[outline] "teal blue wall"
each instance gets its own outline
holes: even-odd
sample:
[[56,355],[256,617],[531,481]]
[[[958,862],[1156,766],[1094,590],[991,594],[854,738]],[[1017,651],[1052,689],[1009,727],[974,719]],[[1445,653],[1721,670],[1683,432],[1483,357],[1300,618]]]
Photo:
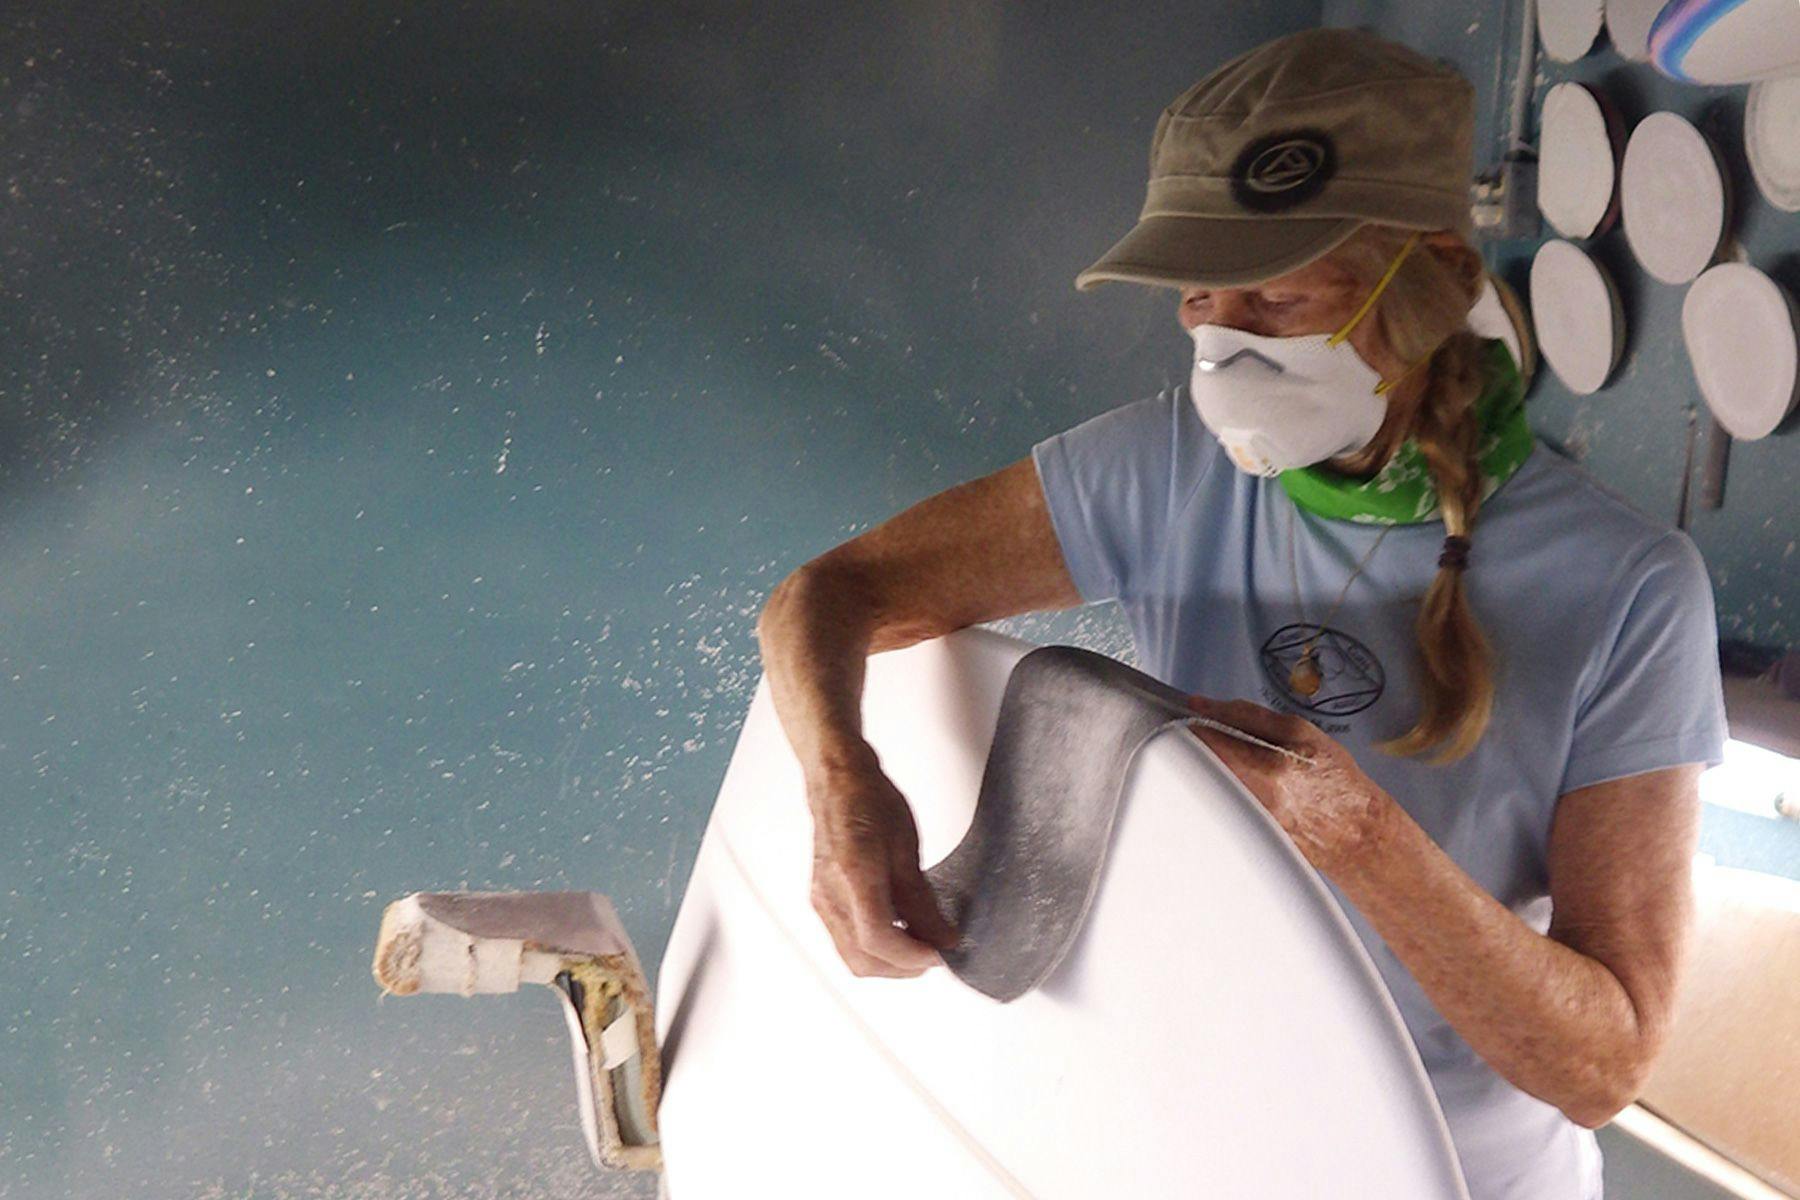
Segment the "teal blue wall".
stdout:
[[[1136,217],[1155,114],[1212,62],[1317,18],[1316,3],[1022,7],[975,3],[860,5],[60,3],[14,0],[0,19],[0,1016],[0,1193],[10,1197],[586,1197],[651,1193],[594,1181],[580,1144],[564,1037],[550,996],[378,1000],[368,963],[381,906],[411,889],[592,887],[612,894],[647,963],[657,962],[759,666],[752,623],[770,587],[797,564],[918,499],[1023,457],[1034,440],[1166,383],[1182,352],[1169,296],[1076,294],[1071,279]],[[1124,651],[1116,620],[1074,612],[1033,627]]]

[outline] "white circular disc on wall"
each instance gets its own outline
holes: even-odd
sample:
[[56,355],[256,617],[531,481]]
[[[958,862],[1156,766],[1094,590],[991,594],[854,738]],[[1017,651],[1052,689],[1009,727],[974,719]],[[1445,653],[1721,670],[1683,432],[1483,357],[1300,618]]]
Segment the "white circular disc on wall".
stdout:
[[1501,340],[1507,347],[1520,373],[1522,383],[1528,388],[1536,367],[1536,347],[1529,320],[1515,292],[1503,279],[1487,272],[1480,294],[1466,319],[1469,329],[1481,337]]
[[1565,82],[1552,87],[1544,98],[1541,114],[1537,200],[1542,215],[1558,233],[1567,238],[1586,238],[1606,231],[1615,217],[1619,121],[1607,111],[1607,102],[1595,91],[1579,83]]
[[1648,61],[1650,57],[1649,39],[1652,23],[1665,5],[1665,0],[1605,0],[1604,18],[1609,37],[1618,53],[1628,60],[1638,62]]
[[1790,212],[1800,211],[1800,75],[1759,83],[1750,88],[1745,117],[1745,150],[1756,183],[1766,199],[1777,208]]
[[1724,263],[1707,270],[1690,286],[1682,307],[1682,330],[1688,354],[1701,394],[1721,426],[1736,440],[1763,438],[1775,429],[1796,405],[1799,355],[1796,310],[1791,296],[1765,273],[1745,263]]
[[1623,347],[1623,311],[1616,288],[1603,268],[1578,247],[1568,241],[1552,240],[1543,245],[1535,255],[1530,274],[1530,297],[1533,324],[1544,359],[1571,392],[1584,395],[1600,390],[1616,365]]
[[1538,0],[1537,17],[1540,40],[1548,56],[1559,62],[1573,62],[1587,54],[1593,45],[1602,25],[1603,13],[1602,0]]
[[1689,122],[1673,112],[1654,112],[1639,122],[1628,143],[1620,173],[1620,199],[1626,238],[1642,267],[1665,284],[1688,283],[1710,264],[1724,235],[1726,207],[1725,179],[1712,144]]

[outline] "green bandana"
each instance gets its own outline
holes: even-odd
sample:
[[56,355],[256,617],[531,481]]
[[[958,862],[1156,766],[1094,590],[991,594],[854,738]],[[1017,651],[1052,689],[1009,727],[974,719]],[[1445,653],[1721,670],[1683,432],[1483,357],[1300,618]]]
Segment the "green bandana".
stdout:
[[[1375,477],[1365,480],[1351,478],[1317,465],[1283,471],[1277,476],[1291,498],[1303,508],[1322,516],[1380,525],[1422,523],[1434,519],[1439,511],[1435,486],[1416,441],[1409,436]],[[1479,457],[1484,501],[1519,468],[1531,452],[1535,441],[1525,419],[1522,380],[1504,341],[1488,339],[1486,373],[1488,383],[1474,406],[1483,431]]]

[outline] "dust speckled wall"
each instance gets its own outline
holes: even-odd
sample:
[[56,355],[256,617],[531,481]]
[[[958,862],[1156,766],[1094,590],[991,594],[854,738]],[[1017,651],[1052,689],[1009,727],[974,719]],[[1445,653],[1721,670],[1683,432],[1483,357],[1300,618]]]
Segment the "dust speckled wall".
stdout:
[[[647,1182],[608,1187],[586,1166],[552,997],[378,999],[367,965],[381,905],[411,889],[594,887],[611,893],[648,963],[657,961],[758,667],[752,622],[770,586],[801,561],[929,493],[1024,457],[1034,440],[1168,383],[1184,352],[1168,297],[1076,294],[1072,276],[1135,217],[1155,113],[1212,62],[1318,18],[1316,3],[1020,7],[989,3],[737,6],[622,4],[56,4],[22,0],[0,26],[0,812],[0,1192],[25,1200],[97,1195],[369,1198],[650,1196]],[[1121,624],[1104,608],[1016,626],[1129,655]]]

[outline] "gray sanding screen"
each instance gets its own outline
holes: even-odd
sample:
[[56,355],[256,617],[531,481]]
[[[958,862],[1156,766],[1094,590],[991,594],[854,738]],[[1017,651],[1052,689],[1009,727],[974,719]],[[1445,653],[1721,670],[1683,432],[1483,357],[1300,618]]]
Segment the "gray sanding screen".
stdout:
[[1072,943],[1094,897],[1130,761],[1148,737],[1172,724],[1200,724],[1305,761],[1304,757],[1194,712],[1182,692],[1124,663],[1076,646],[1043,646],[1022,656],[1008,679],[971,826],[957,847],[925,872],[946,914],[962,935],[958,945],[941,953],[947,967],[970,986],[1005,1003],[1020,997],[1049,977]]

